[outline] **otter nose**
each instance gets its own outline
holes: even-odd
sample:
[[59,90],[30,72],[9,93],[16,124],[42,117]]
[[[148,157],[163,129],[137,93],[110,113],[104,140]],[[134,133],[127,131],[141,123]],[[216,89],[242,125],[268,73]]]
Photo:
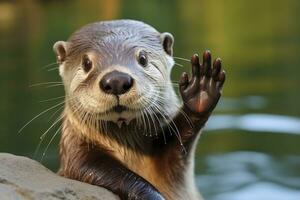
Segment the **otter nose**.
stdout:
[[117,71],[113,71],[109,73],[105,74],[100,82],[100,87],[102,90],[103,91],[108,94],[119,95],[126,93],[128,91],[129,91],[133,84],[133,78],[127,74],[122,72]]

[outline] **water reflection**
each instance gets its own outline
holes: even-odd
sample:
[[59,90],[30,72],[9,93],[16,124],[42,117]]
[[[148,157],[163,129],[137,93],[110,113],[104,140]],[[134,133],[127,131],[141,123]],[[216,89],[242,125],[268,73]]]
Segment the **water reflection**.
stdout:
[[267,106],[268,102],[268,101],[265,97],[261,96],[244,96],[246,97],[237,98],[233,98],[223,97],[218,106],[218,110],[221,111],[232,111],[230,112],[237,110],[246,109],[244,108],[256,110],[265,108]]
[[266,114],[247,114],[243,115],[215,115],[210,118],[205,128],[207,130],[213,131],[230,129],[231,130],[242,130],[256,132],[262,132],[281,133],[296,134],[300,134],[300,119],[293,117],[276,115]]
[[202,159],[202,162],[205,163],[207,170],[201,175],[197,175],[197,183],[204,196],[209,196],[209,199],[214,200],[247,200],[251,199],[260,200],[265,200],[269,199],[276,200],[281,200],[285,199],[290,200],[298,200],[300,196],[300,171],[296,171],[293,169],[300,167],[300,155],[294,155],[283,157],[272,157],[264,153],[250,152],[235,152],[231,153],[212,155],[208,156]]

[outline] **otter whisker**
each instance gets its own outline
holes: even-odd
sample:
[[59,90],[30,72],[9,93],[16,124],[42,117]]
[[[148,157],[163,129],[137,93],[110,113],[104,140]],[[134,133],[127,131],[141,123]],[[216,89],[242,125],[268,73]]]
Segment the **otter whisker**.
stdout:
[[107,125],[105,121],[103,120],[97,120],[98,129],[102,132],[104,132],[106,135],[108,132]]
[[[147,129],[146,134],[146,136],[148,136],[152,137],[152,128],[150,118],[152,121],[151,116],[151,114],[148,109],[149,105],[148,108],[146,105],[143,110],[145,114],[146,120],[147,118],[147,122],[146,131]],[[149,136],[148,134],[149,132]]]
[[64,108],[64,105],[63,105],[60,107],[50,116],[48,121],[49,121],[60,111]]
[[56,131],[52,137],[51,138],[49,142],[43,152],[42,157],[40,161],[42,163],[48,149],[50,145],[56,136],[60,131],[62,128],[62,124]]
[[63,86],[62,82],[61,84],[57,84],[46,86],[44,87],[46,88],[50,88],[59,86]]
[[[142,133],[145,135],[144,133],[146,133],[147,136],[148,128],[146,122],[146,118],[145,120],[146,116],[144,115],[146,115],[144,110],[141,110],[139,111],[142,123],[140,127],[145,128],[145,131]],[[143,105],[143,104],[142,100],[140,103]]]
[[[153,118],[152,112],[150,111],[153,111],[149,108],[151,107],[145,109],[148,111],[151,121],[153,124],[155,135],[157,135],[157,130],[155,124],[155,120]],[[152,137],[152,131],[150,131],[150,137]]]
[[193,130],[194,126],[191,119],[185,112],[181,107],[176,107],[178,108],[178,112],[180,112],[184,117],[188,123],[190,127],[191,128],[192,128]]
[[[152,114],[150,114],[148,109],[146,108],[142,109],[145,111],[144,114],[145,112],[145,116],[147,120],[147,127],[146,136],[152,137],[151,136],[152,129],[151,125],[150,116]],[[148,129],[149,127],[149,131]]]
[[88,84],[84,83],[80,83],[79,82],[78,87],[83,86],[88,86]]
[[147,122],[146,131],[147,129],[146,134],[147,137],[148,135],[148,128],[147,127],[149,127],[149,135],[151,131],[150,120],[149,119],[147,110],[145,110],[147,109],[143,110],[143,112],[146,118],[148,123]]
[[[178,139],[178,140],[184,151],[185,151],[185,149],[182,142],[181,136],[177,127],[173,120],[167,115],[166,115],[162,113],[161,113],[160,109],[161,101],[157,101],[156,103],[152,103],[154,107],[157,111],[158,112],[161,114],[165,121],[167,125],[169,125],[168,121],[169,122],[173,125],[170,125],[170,127]],[[168,118],[168,119],[166,118],[167,116]],[[172,133],[171,131],[170,133]]]
[[61,96],[48,99],[39,101],[40,103],[52,101],[60,99],[67,97],[64,95],[65,96]]
[[46,135],[52,128],[53,127],[59,122],[61,121],[64,116],[64,114],[62,115],[56,119],[52,125],[40,136],[40,139],[39,144],[38,144],[34,153],[34,157],[36,157],[41,145],[42,145],[43,142]]
[[59,81],[55,82],[45,82],[37,83],[29,85],[29,87],[33,87],[47,85],[51,85],[55,84],[53,85],[59,84],[63,84],[63,82],[57,82]]
[[[162,133],[165,139],[165,133],[160,121],[158,116],[157,115],[154,111],[153,109],[153,112],[152,112],[154,116],[157,120],[157,122],[158,122],[161,129]],[[158,136],[158,134],[156,131],[156,136]],[[152,110],[151,106],[150,109]],[[166,144],[166,139],[165,142]]]
[[[190,118],[182,109],[182,107],[175,104],[174,106],[175,106],[178,108],[178,112],[182,113],[185,118],[189,124],[192,129],[194,127]],[[162,96],[164,95],[158,95],[158,98],[164,101],[168,100]]]
[[59,69],[59,67],[54,67],[52,68],[51,68],[47,70],[48,72],[53,71]]
[[185,61],[190,62],[190,60],[185,58],[173,56],[174,59],[182,60]]
[[43,139],[46,135],[56,124],[60,122],[63,117],[64,116],[61,116],[59,117],[58,118],[44,133],[40,136],[41,141],[42,139],[43,141]]
[[[108,122],[106,121],[104,122],[105,126],[105,130],[107,136],[108,133]],[[107,107],[107,104],[105,104],[105,114],[107,114],[107,109],[108,111]],[[106,101],[107,101],[107,100],[106,99]]]
[[[164,130],[162,128],[160,121],[158,117],[154,111],[151,106],[146,106],[146,104],[150,104],[150,99],[148,102],[147,99],[145,99],[142,103],[143,107],[147,109],[148,111],[148,108],[151,112],[150,111],[151,115],[155,115],[154,116],[157,120],[162,130],[162,131],[164,135]],[[153,121],[155,121],[151,116],[155,130],[155,134],[157,137],[158,133],[156,129],[155,122]],[[154,97],[152,98],[156,98],[157,96],[157,92],[153,95]]]
[[174,64],[181,67],[184,67],[184,65],[180,64],[175,62]]
[[57,62],[53,62],[53,63],[48,64],[42,67],[42,69],[48,69],[46,68],[50,67],[54,65],[58,65],[58,63]]
[[[151,106],[150,100],[146,99],[143,99],[141,102],[142,105],[145,110],[147,110],[150,115],[155,114],[152,109]],[[157,132],[156,130],[156,134],[157,136]],[[153,122],[153,117],[152,120]],[[154,123],[153,125],[155,125]],[[155,94],[154,95],[155,97]]]
[[140,116],[138,114],[141,112],[139,111],[135,113],[136,125],[138,125],[134,128],[136,128],[135,130],[137,131],[137,128],[141,128],[140,127],[140,122],[141,124],[140,120]]
[[[38,144],[34,153],[34,156],[35,158],[40,148],[41,144],[42,144],[45,137],[47,133],[48,132],[49,132],[51,128],[61,120],[62,120],[65,115],[63,114],[57,118],[52,126],[50,126],[50,128],[41,135],[40,138],[39,144]],[[49,119],[50,119],[59,111],[63,108],[64,108],[64,104],[62,105],[60,106],[62,107],[60,107],[53,113]],[[56,108],[59,105],[55,105]],[[51,108],[50,107],[48,111],[50,111]],[[63,103],[65,102],[62,102],[59,104]],[[26,127],[21,127],[24,128]],[[42,114],[41,112],[40,114]],[[38,117],[37,115],[36,117]],[[67,103],[67,100],[66,101]],[[21,129],[20,130],[21,132]]]
[[80,114],[82,114],[81,121],[81,123],[86,123],[87,117],[88,115],[89,114],[82,109],[81,110],[82,110]]
[[[146,130],[145,131],[145,135],[148,136],[148,127],[149,129],[149,134],[151,134],[151,128],[149,119],[148,114],[148,110],[146,108],[149,106],[146,106],[144,102],[145,100],[144,101],[145,96],[142,96],[138,101],[142,104],[144,109],[140,111],[143,113],[141,114],[144,126]],[[143,88],[147,90],[145,91],[147,91],[151,90],[146,87],[148,86],[146,86]],[[146,123],[145,117],[146,118],[148,123]]]
[[[91,130],[93,128],[92,119],[92,115],[91,114],[87,114],[87,117],[86,124],[90,126],[88,127],[91,127]],[[90,141],[92,141],[92,145],[93,144],[95,140],[94,137],[94,136],[92,133],[89,137],[94,138]]]
[[[85,123],[87,115],[87,114],[84,110],[82,105],[80,104],[77,105],[79,106],[75,106],[75,103],[70,102],[70,105],[73,111],[74,115],[77,115],[80,123]],[[87,138],[86,139],[87,141]]]
[[21,130],[20,128],[18,132],[19,133],[26,127],[34,120],[47,112],[65,103],[64,101],[62,102],[61,102],[43,111],[34,117],[30,120],[22,127],[21,126]]
[[[160,128],[162,128],[162,132],[165,144],[167,143],[165,135],[165,133],[162,127]],[[160,121],[159,119],[158,121],[161,127]],[[150,103],[146,101],[148,100],[146,100],[144,101],[147,103]],[[160,112],[158,113],[161,115],[162,115]],[[155,113],[154,110],[153,113]],[[151,106],[150,108],[152,109]],[[150,100],[149,99],[149,101],[150,101]],[[152,103],[153,103],[153,102],[152,101]],[[170,130],[169,129],[169,131],[170,131]]]
[[[96,114],[92,114],[91,119],[91,123],[95,129],[97,127],[97,123],[95,115]],[[96,129],[96,131],[100,131],[98,130]],[[96,135],[95,136],[96,138]]]
[[191,119],[185,112],[186,111],[182,111],[184,110],[180,107],[178,107],[178,112],[180,112],[185,118],[191,128],[194,128],[194,126]]
[[[145,127],[146,128],[145,132],[147,133],[147,129],[145,118],[144,113],[145,112],[141,111],[141,116],[143,123],[143,127]],[[144,134],[144,133],[143,132],[143,134]]]
[[138,127],[140,131],[142,128],[142,131],[144,126],[145,128],[145,120],[143,114],[143,112],[139,111],[138,113],[140,121],[139,127]]

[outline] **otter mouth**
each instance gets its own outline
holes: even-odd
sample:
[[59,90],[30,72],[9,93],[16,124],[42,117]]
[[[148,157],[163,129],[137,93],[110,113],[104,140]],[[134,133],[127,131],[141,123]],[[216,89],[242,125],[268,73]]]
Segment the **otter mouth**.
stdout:
[[119,105],[119,104],[115,106],[108,111],[111,113],[116,113],[118,114],[118,118],[115,120],[112,121],[115,122],[118,127],[121,128],[122,126],[129,125],[129,124],[131,120],[124,116],[127,116],[122,114],[124,113],[122,112],[131,111],[128,107],[121,105]]
[[129,110],[128,107],[120,105],[116,105],[118,106],[114,106],[110,111],[112,112],[121,113],[125,111],[128,111]]

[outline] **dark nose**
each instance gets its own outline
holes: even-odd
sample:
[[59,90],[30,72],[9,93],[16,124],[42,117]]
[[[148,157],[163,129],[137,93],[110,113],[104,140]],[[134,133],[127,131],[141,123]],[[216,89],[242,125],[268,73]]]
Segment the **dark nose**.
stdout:
[[125,73],[117,71],[113,71],[109,73],[105,74],[100,82],[100,87],[102,90],[103,91],[108,94],[119,95],[123,94],[129,91],[133,84],[133,78],[129,75]]

